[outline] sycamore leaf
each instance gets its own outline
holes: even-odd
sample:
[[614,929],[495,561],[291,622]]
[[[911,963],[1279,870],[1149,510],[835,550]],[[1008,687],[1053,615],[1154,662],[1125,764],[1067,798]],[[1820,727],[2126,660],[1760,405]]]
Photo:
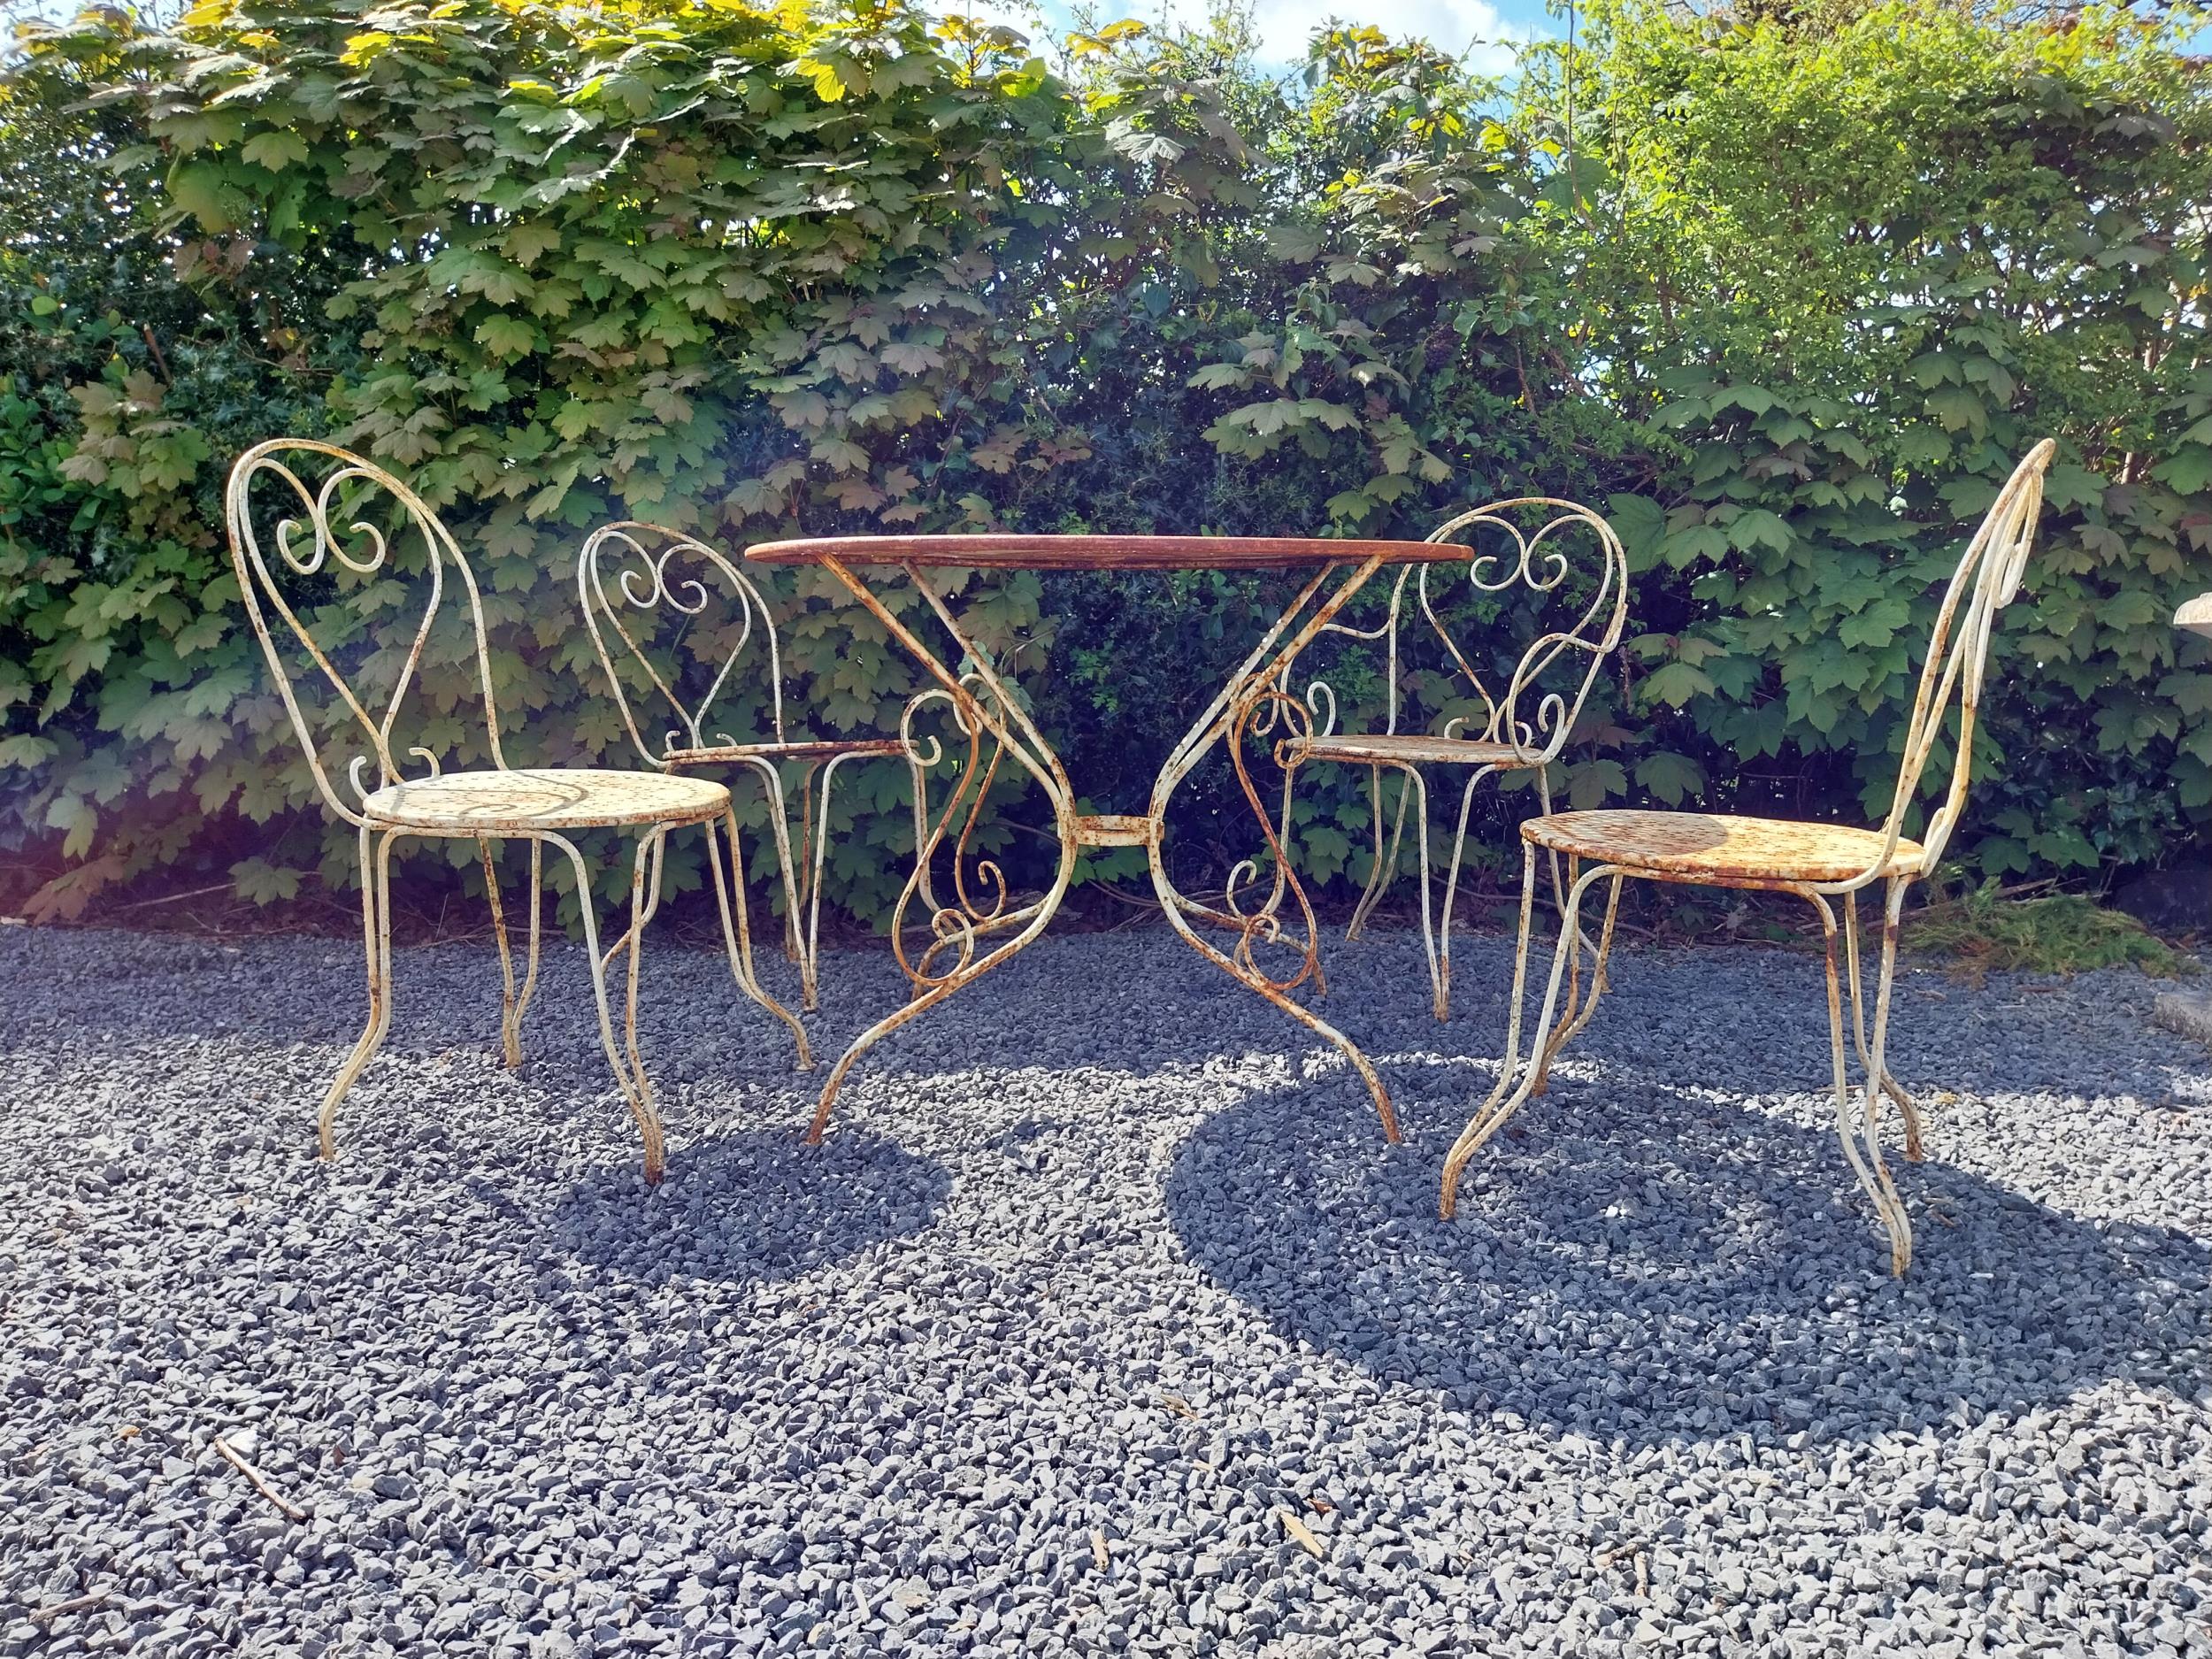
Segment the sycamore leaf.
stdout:
[[1671,708],[1680,708],[1696,697],[1711,694],[1716,689],[1714,681],[1699,668],[1679,660],[1661,665],[1640,681],[1639,691],[1646,703],[1662,703]]
[[2212,482],[2212,449],[2200,443],[2184,446],[2177,454],[2151,470],[2153,475],[2182,495],[2190,495],[2204,492]]
[[826,463],[837,471],[849,472],[865,469],[869,458],[866,449],[849,439],[836,436],[825,436],[815,441],[810,450],[814,457]]
[[252,856],[233,864],[230,871],[234,890],[243,899],[258,906],[296,899],[306,871],[273,866],[259,856]]
[[304,161],[310,152],[305,140],[295,131],[262,132],[246,142],[242,150],[244,159],[277,173],[291,162]]
[[1626,794],[1627,776],[1618,762],[1609,758],[1601,758],[1569,768],[1569,802],[1574,810],[1592,810],[1601,807],[1606,800]]
[[1251,371],[1243,365],[1225,363],[1213,363],[1203,366],[1189,377],[1187,385],[1202,389],[1240,388],[1249,385],[1253,378]]
[[1686,800],[1700,795],[1707,786],[1704,772],[1694,760],[1678,754],[1663,751],[1645,756],[1635,766],[1635,780],[1655,799],[1670,807],[1678,806]]
[[536,341],[536,331],[527,321],[517,317],[502,314],[488,319],[475,328],[474,338],[496,357],[518,357],[526,355],[533,349]]

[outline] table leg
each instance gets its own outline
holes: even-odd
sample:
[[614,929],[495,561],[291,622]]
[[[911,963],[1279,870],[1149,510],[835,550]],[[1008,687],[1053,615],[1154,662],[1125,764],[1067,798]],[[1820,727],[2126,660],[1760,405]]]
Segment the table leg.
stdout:
[[[857,1059],[883,1038],[1021,950],[1048,926],[1071,881],[1078,848],[1074,791],[1056,753],[1027,717],[980,647],[964,633],[954,616],[914,566],[902,567],[972,666],[964,675],[953,671],[839,560],[820,561],[936,681],[910,700],[901,726],[911,755],[922,752],[911,732],[915,714],[934,703],[946,703],[968,748],[959,784],[934,819],[919,803],[922,772],[941,757],[941,747],[931,739],[929,758],[916,766],[918,833],[915,866],[894,910],[893,940],[901,964],[916,989],[910,1002],[859,1033],[834,1064],[825,1084],[806,1139],[818,1143],[847,1075]],[[975,861],[974,881],[987,893],[971,893],[968,869],[970,837],[1002,759],[1009,755],[1042,787],[1053,809],[1061,848],[1054,883],[1040,900],[1008,911],[1004,878],[995,863]],[[964,801],[968,809],[954,845],[955,903],[940,903],[932,883],[931,864]],[[929,910],[932,944],[910,961],[902,942],[905,915],[918,896]],[[936,964],[948,951],[954,961],[941,971]],[[978,954],[983,941],[999,941]]]
[[[1310,581],[1171,753],[1158,774],[1149,806],[1155,831],[1148,845],[1153,882],[1169,923],[1195,951],[1341,1051],[1369,1087],[1389,1142],[1402,1141],[1387,1089],[1368,1057],[1345,1034],[1289,995],[1318,971],[1316,918],[1243,759],[1243,741],[1263,708],[1290,720],[1303,717],[1304,708],[1279,687],[1288,667],[1381,567],[1380,557],[1361,561],[1322,603],[1313,603],[1339,566],[1327,565]],[[1275,865],[1267,902],[1251,912],[1240,910],[1235,896],[1242,878],[1254,868],[1248,860],[1231,873],[1221,909],[1199,903],[1177,889],[1166,868],[1162,826],[1175,789],[1204,757],[1225,739],[1241,787],[1259,824]],[[1277,978],[1257,965],[1254,945],[1284,941],[1279,912],[1286,896],[1294,901],[1305,930],[1300,966],[1289,978]],[[1235,931],[1238,942],[1225,953],[1194,930],[1192,918]]]

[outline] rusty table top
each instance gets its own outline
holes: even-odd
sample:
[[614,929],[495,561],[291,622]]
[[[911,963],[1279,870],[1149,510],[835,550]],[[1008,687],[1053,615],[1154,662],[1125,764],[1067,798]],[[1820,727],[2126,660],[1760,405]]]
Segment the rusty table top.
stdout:
[[1467,558],[1466,547],[1448,542],[1305,538],[1166,535],[976,534],[830,537],[764,542],[747,549],[746,559],[761,563],[801,564],[833,560],[847,565],[984,567],[1030,570],[1161,571],[1261,569],[1381,559],[1389,564],[1438,563]]

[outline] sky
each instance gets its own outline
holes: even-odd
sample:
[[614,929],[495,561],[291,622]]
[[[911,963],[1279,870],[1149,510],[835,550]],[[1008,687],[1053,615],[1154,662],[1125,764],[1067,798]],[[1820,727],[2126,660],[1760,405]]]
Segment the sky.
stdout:
[[[1543,0],[1254,0],[1254,19],[1260,37],[1259,54],[1264,63],[1284,65],[1302,62],[1312,30],[1329,19],[1374,26],[1393,37],[1420,36],[1456,55],[1466,55],[1471,67],[1492,73],[1511,67],[1510,49],[1499,42],[1562,34],[1563,21],[1548,13]],[[981,20],[1003,22],[1033,34],[1038,16],[1055,35],[1071,27],[1070,0],[941,0],[945,11],[968,12]],[[1202,20],[1207,9],[1204,0],[1097,0],[1091,9],[1100,23],[1126,16],[1148,22]]]

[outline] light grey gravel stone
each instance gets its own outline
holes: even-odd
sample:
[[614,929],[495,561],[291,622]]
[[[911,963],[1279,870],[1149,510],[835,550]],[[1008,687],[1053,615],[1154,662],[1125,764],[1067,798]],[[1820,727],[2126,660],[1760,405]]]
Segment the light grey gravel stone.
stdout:
[[[0,956],[0,1654],[717,1655],[2140,1654],[2212,1656],[2212,1058],[2147,1024],[2154,987],[2129,973],[1965,986],[1922,972],[1901,981],[1892,1064],[1927,1110],[1928,1160],[1897,1169],[1920,1235],[1914,1275],[1898,1284],[1832,1135],[1818,964],[1771,949],[1622,954],[1600,1018],[1471,1171],[1456,1222],[1434,1215],[1441,1153],[1494,1074],[1509,948],[1496,938],[1458,941],[1453,1021],[1431,1018],[1416,938],[1332,945],[1328,1009],[1379,1060],[1410,1132],[1394,1149],[1341,1061],[1157,929],[1048,941],[887,1042],[856,1069],[825,1146],[799,1141],[816,1086],[713,956],[648,950],[643,1040],[672,1133],[670,1179],[650,1190],[600,1054],[580,958],[553,950],[515,1076],[496,1062],[496,962],[472,947],[403,952],[393,1038],[341,1113],[339,1161],[314,1160],[311,1115],[363,1013],[352,946],[3,929]],[[863,952],[831,963],[814,1041],[826,1057],[902,995],[888,963]],[[219,1432],[309,1518],[288,1519],[211,1449]]]

